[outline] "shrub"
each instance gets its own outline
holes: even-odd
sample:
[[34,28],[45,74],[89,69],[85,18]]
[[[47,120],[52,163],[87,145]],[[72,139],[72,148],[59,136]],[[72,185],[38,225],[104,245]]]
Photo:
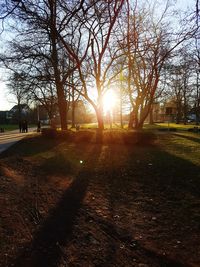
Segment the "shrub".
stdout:
[[200,132],[200,129],[197,127],[192,127],[194,128],[189,128],[188,131],[191,132],[196,132],[194,133]]
[[162,131],[173,131],[171,132],[176,131],[177,131],[177,128],[172,127],[170,128],[160,128],[157,130]]
[[125,144],[129,144],[146,145],[152,145],[154,143],[155,139],[155,134],[151,133],[153,132],[134,131],[132,132],[124,133],[123,138]]

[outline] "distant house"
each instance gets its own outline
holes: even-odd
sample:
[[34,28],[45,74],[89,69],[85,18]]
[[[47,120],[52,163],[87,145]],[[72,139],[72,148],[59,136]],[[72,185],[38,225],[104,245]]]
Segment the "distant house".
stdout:
[[188,119],[193,122],[198,122],[199,124],[200,120],[200,107],[194,107],[189,111],[188,115]]
[[[172,100],[171,100],[164,103],[160,103],[158,102],[153,104],[151,112],[151,114],[153,122],[162,122],[175,121],[176,116],[177,114],[177,110],[176,103]],[[147,121],[150,120],[150,115],[147,120]]]
[[28,105],[26,104],[19,104],[21,105],[17,105],[13,106],[9,111],[7,111],[6,119],[7,117],[7,122],[14,123],[19,123],[17,122],[21,119],[27,118],[30,112],[30,109]]
[[161,113],[160,115],[161,119],[163,122],[170,121],[175,121],[177,113],[177,106],[174,100],[170,100],[166,102],[165,102],[162,107],[161,109]]
[[29,106],[26,104],[19,104],[21,105],[17,105],[13,106],[9,112],[14,114],[20,111],[21,109],[21,114],[24,115],[28,114],[30,110]]
[[0,111],[0,124],[6,124],[7,122],[8,111]]

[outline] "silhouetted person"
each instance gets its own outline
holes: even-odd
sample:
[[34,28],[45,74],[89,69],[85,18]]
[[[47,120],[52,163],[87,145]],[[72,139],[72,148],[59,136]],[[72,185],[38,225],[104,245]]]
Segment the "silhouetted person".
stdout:
[[27,134],[28,130],[28,123],[25,119],[25,131]]
[[25,133],[26,132],[27,134],[28,130],[28,125],[26,120],[25,119],[22,123],[22,132]]
[[41,121],[39,120],[37,124],[37,132],[40,132],[41,130]]
[[25,131],[25,121],[23,119],[21,126],[21,132],[24,133]]
[[23,122],[19,121],[19,131],[21,134],[22,130],[22,123]]

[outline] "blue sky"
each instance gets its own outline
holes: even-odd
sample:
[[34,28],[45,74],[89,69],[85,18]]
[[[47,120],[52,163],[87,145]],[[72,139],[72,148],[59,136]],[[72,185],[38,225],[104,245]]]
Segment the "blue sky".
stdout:
[[[3,82],[4,71],[1,71],[0,76],[0,110],[8,110],[12,108],[12,107],[15,103],[15,101],[12,96],[8,94],[8,91],[7,91],[5,82]],[[194,9],[195,7],[195,0],[177,0],[176,3],[176,7],[179,9],[186,11],[190,8]]]

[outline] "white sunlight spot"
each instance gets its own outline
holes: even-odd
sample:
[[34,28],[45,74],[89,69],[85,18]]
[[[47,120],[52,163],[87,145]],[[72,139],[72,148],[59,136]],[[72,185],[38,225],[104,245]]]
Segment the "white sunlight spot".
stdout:
[[106,92],[103,98],[103,104],[104,112],[111,112],[116,104],[116,97],[115,93],[111,90],[110,90]]

